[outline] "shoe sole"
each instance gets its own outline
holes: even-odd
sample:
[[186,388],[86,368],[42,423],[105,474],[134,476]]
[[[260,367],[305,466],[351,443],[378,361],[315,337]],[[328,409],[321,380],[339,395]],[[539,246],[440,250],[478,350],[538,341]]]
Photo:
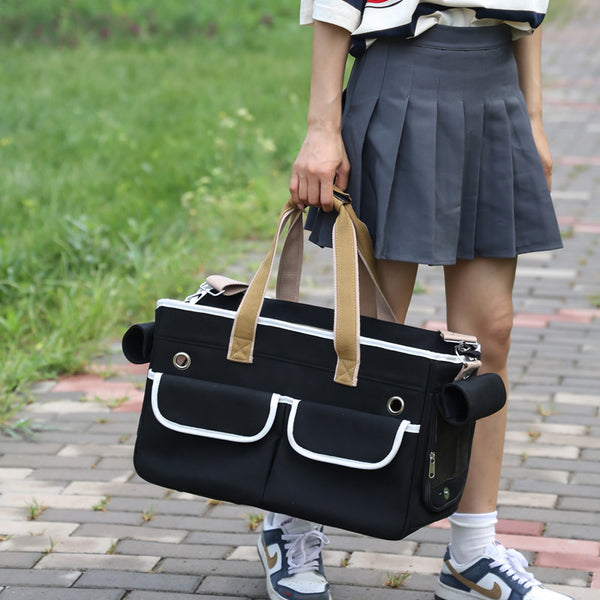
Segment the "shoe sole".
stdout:
[[[266,581],[267,593],[270,600],[289,600],[289,598],[286,598],[278,594],[273,587],[271,581],[262,542],[262,534],[258,540],[257,544],[257,548],[260,559],[266,575]],[[331,594],[329,594],[329,600],[332,600]]]

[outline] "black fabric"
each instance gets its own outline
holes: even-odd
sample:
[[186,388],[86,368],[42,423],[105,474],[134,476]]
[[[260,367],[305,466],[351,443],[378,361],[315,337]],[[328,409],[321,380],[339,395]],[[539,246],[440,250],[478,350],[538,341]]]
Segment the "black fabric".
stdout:
[[[473,422],[458,428],[443,419],[456,419],[457,409],[448,410],[442,419],[439,414],[453,396],[462,396],[450,386],[462,366],[455,361],[457,344],[444,341],[439,333],[366,318],[361,319],[361,335],[375,340],[376,346],[361,344],[361,363],[356,388],[333,382],[336,358],[332,340],[258,324],[252,365],[226,360],[233,319],[187,310],[188,304],[157,307],[153,338],[140,333],[152,330],[145,326],[126,333],[127,357],[136,359],[151,354],[150,368],[155,379],[148,379],[134,454],[134,466],[141,477],[157,485],[217,499],[250,505],[386,539],[400,539],[420,527],[448,515],[456,509],[466,478]],[[311,325],[332,331],[333,310],[277,300],[266,300],[261,315],[289,323]],[[403,419],[420,426],[420,433],[405,432],[400,448],[387,465],[373,470],[329,463],[304,455],[309,452],[365,463],[378,463],[388,456]],[[466,393],[470,403],[477,405],[494,381],[485,377],[472,377]],[[381,340],[434,352],[446,361],[391,351],[383,347]],[[242,297],[206,296],[198,303],[234,312]],[[255,441],[228,441],[199,434],[198,429],[238,436],[259,436]],[[181,351],[190,356],[189,366],[182,370],[173,365],[173,356]],[[387,401],[399,396],[405,409],[399,414],[390,414]],[[293,405],[297,407],[291,435],[302,451],[293,447],[288,429]],[[273,423],[269,426],[270,408],[274,393],[279,398]],[[483,402],[480,409],[470,409],[469,418],[483,415],[489,404]],[[430,477],[431,453],[436,455],[436,476]],[[153,385],[158,413],[152,410]],[[172,427],[197,428],[193,431],[175,431]],[[162,425],[159,417],[176,425]]]
[[446,385],[440,397],[439,409],[444,420],[453,425],[460,426],[497,412],[504,406],[506,393],[503,381],[497,374],[487,373],[480,376],[459,381]]
[[122,340],[122,349],[125,356],[129,361],[135,364],[144,364],[150,361],[154,335],[154,322],[148,322],[146,323],[136,324],[130,327],[125,334]]

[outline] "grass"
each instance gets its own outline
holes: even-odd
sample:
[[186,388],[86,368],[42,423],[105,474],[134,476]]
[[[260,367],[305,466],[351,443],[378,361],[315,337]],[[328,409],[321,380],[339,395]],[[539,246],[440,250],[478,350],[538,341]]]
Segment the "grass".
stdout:
[[32,0],[26,4],[8,0],[0,6],[0,174],[0,420],[4,424],[25,398],[29,383],[64,372],[79,372],[107,339],[118,337],[130,322],[150,320],[157,297],[182,297],[195,290],[206,274],[222,271],[244,248],[244,241],[270,236],[281,204],[286,200],[288,171],[303,137],[308,86],[310,31],[297,26],[296,2],[265,1],[240,3],[229,0],[213,5],[180,0],[166,3],[153,0],[102,2]]

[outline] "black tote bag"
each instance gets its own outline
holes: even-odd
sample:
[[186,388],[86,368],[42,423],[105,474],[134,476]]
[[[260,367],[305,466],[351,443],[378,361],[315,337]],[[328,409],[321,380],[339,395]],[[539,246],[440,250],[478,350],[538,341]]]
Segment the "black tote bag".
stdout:
[[[390,322],[393,316],[379,289],[368,231],[355,215],[345,195],[336,194],[337,217],[334,230],[335,310],[297,303],[302,254],[302,213],[288,201],[269,252],[249,286],[220,277],[209,278],[196,293],[185,300],[159,299],[154,322],[132,326],[123,338],[124,353],[134,363],[150,362],[134,455],[135,468],[141,477],[154,484],[207,497],[250,505],[386,539],[401,539],[417,529],[454,512],[464,488],[475,420],[498,410],[505,402],[503,381],[495,375],[476,376],[480,350],[475,338],[444,332],[434,332]],[[291,222],[280,260],[276,299],[264,298],[280,236],[287,222]],[[373,309],[380,318],[360,316],[359,282],[370,289]]]

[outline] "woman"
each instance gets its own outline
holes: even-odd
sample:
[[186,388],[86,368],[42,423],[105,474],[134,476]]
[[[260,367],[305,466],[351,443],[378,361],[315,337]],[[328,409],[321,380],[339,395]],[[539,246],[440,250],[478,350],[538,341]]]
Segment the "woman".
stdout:
[[[330,246],[334,182],[352,196],[355,209],[372,234],[382,286],[399,322],[405,320],[419,263],[444,265],[448,329],[476,335],[482,346],[482,371],[499,373],[507,386],[507,361],[513,317],[512,292],[518,253],[561,248],[561,240],[550,196],[552,163],[542,123],[541,86],[541,24],[548,4],[547,0],[437,0],[436,4],[414,0],[301,0],[301,23],[314,24],[312,72],[307,134],[293,167],[290,183],[291,198],[300,207],[311,206],[308,222],[313,242]],[[437,599],[567,600],[567,596],[546,589],[525,570],[526,562],[522,555],[495,542],[496,507],[506,421],[505,410],[477,423],[467,484],[458,511],[451,518],[451,538],[435,593]],[[330,597],[320,558],[321,547],[327,541],[318,525],[276,514],[268,514],[259,544],[270,598],[325,599]],[[356,57],[342,112],[342,85],[348,50]]]

